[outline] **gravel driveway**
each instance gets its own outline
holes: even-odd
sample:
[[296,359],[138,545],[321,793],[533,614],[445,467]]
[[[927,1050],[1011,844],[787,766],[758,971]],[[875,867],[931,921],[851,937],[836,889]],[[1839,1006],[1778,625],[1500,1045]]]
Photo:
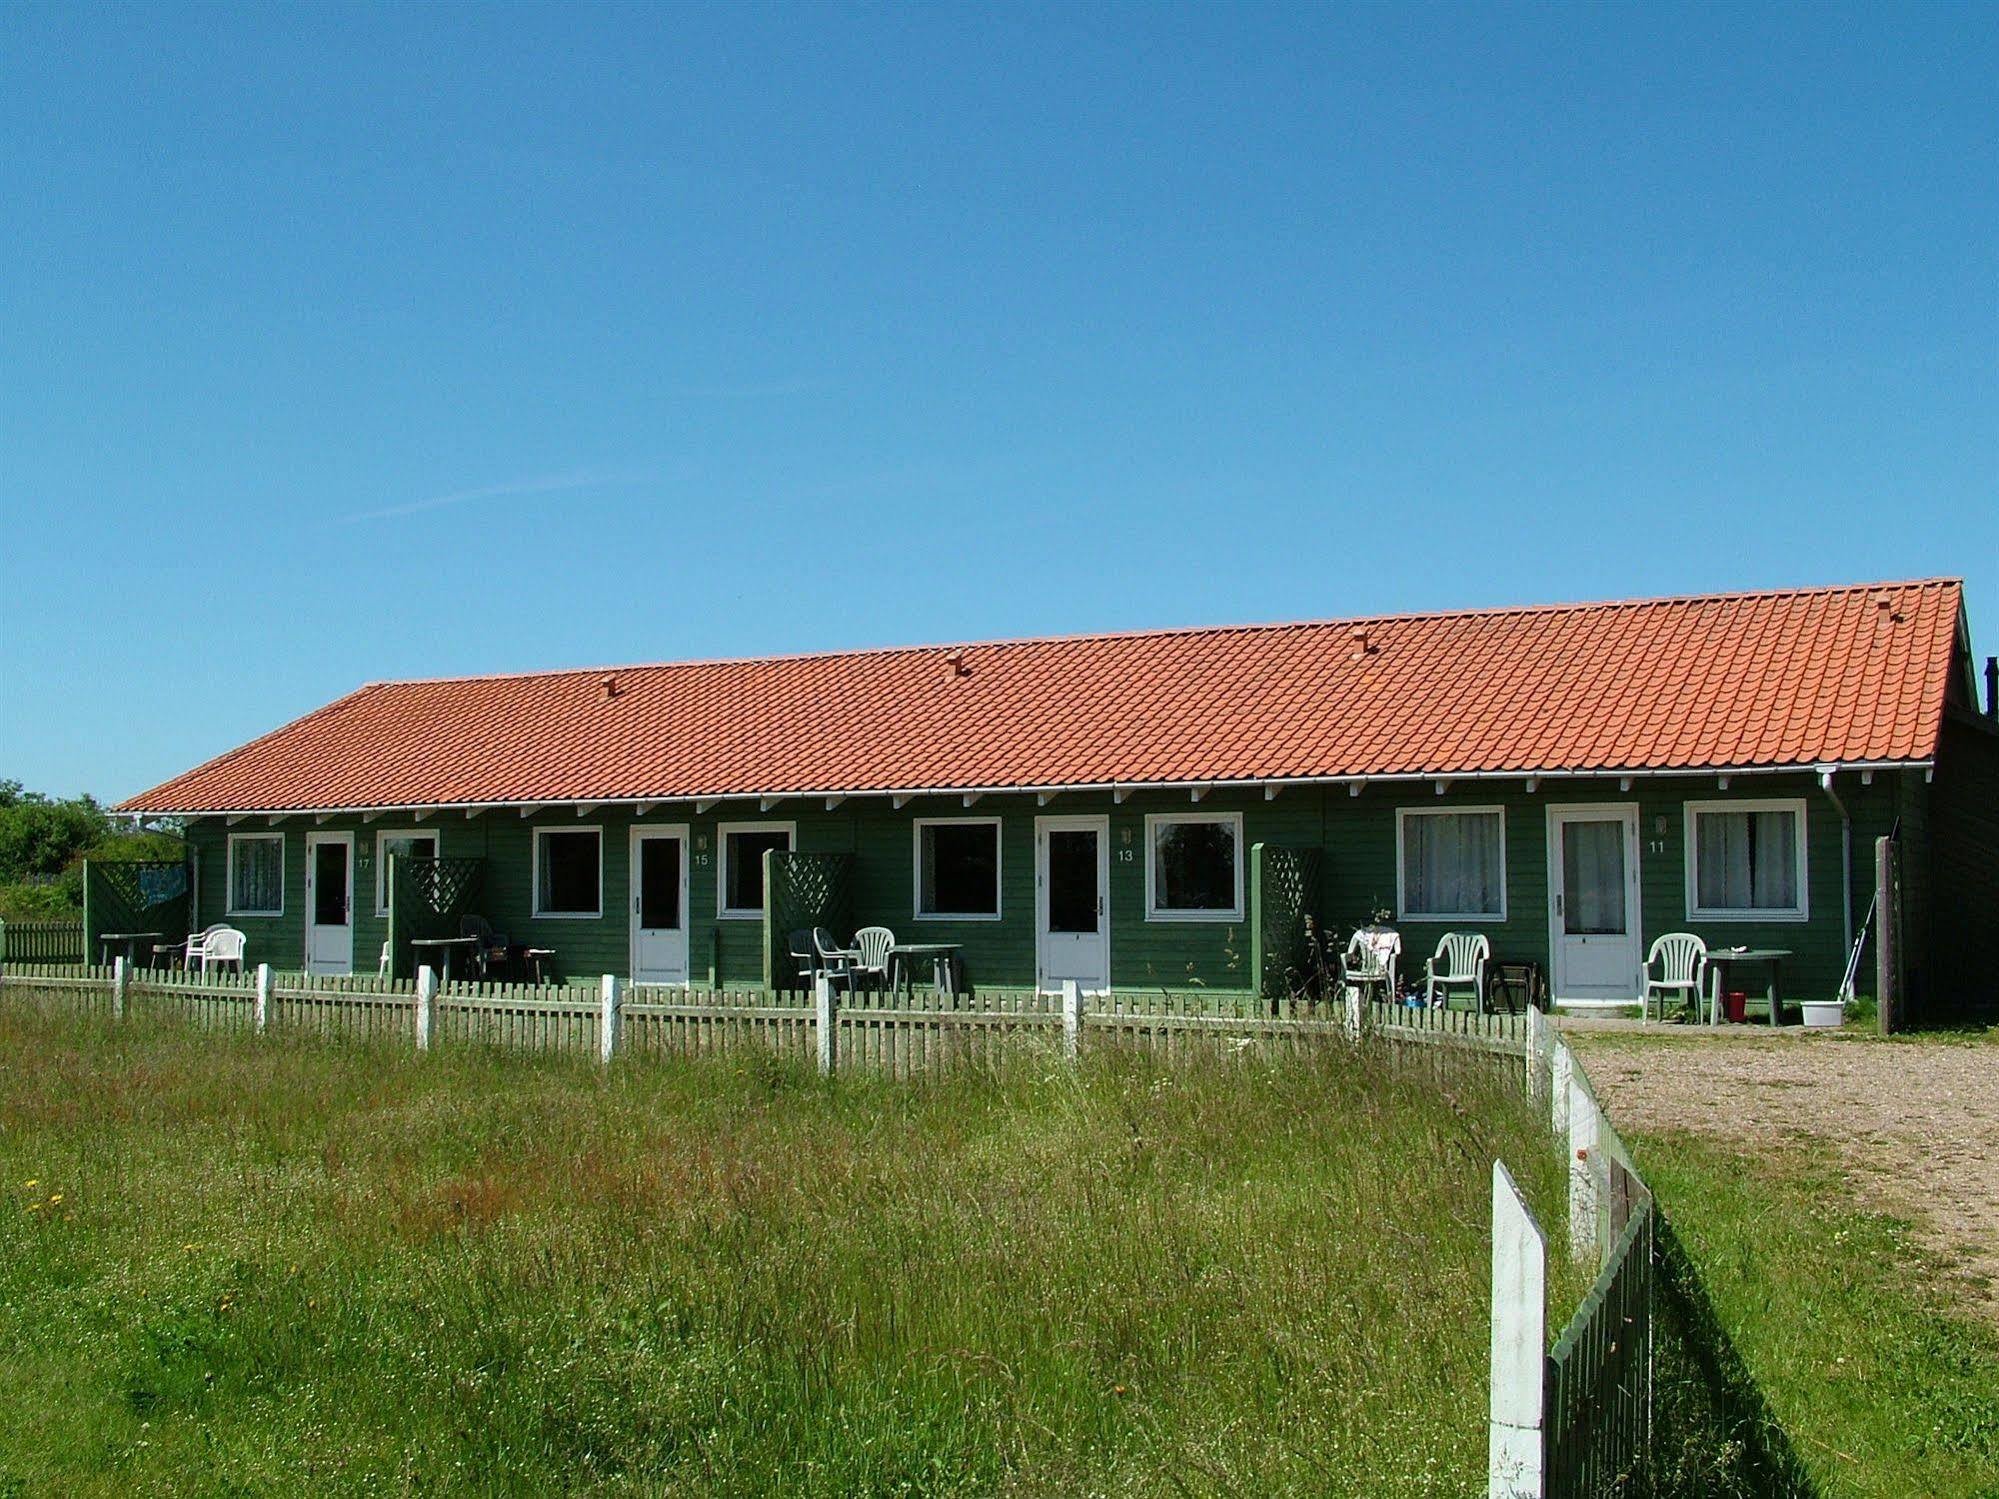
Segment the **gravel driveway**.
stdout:
[[1630,1132],[1688,1129],[1740,1141],[1756,1127],[1828,1141],[1839,1149],[1858,1202],[1912,1221],[1927,1243],[1966,1275],[1968,1299],[1999,1323],[1999,1043],[1935,1039],[1882,1041],[1788,1031],[1765,1036],[1737,1027],[1702,1036],[1564,1025],[1614,1119]]

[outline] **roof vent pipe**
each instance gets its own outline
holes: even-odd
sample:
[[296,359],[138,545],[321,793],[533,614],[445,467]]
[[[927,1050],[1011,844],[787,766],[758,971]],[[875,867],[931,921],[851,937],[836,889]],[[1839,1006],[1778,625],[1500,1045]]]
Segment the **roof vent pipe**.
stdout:
[[1985,668],[1986,703],[1985,712],[1988,718],[1999,721],[1999,656],[1988,656]]

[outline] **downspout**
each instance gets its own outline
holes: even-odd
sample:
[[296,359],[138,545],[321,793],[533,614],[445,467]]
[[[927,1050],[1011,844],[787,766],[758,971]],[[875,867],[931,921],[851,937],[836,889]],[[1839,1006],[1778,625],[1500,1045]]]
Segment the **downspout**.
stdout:
[[[1852,824],[1850,812],[1833,787],[1834,771],[1828,768],[1819,770],[1819,784],[1838,813],[1841,821],[1842,847],[1842,893],[1843,951],[1850,956],[1853,942],[1852,902]],[[1839,998],[1849,1000],[1853,997],[1850,990]]]

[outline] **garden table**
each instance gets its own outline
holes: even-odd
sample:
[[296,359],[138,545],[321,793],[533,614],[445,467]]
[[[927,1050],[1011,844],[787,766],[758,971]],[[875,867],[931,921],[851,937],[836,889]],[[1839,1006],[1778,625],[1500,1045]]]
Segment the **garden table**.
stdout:
[[897,943],[890,951],[890,962],[895,965],[899,980],[907,987],[913,987],[907,960],[930,959],[932,966],[935,991],[940,998],[956,994],[955,961],[962,948],[960,943]]
[[480,938],[468,936],[412,939],[409,943],[413,949],[438,949],[442,960],[442,981],[448,983],[451,979],[451,961],[453,948],[477,948]]
[[110,966],[110,949],[121,944],[125,947],[125,953],[128,969],[136,966],[136,949],[139,943],[156,941],[166,934],[162,931],[144,931],[140,932],[99,932],[100,958],[104,966]]
[[1771,1027],[1778,1027],[1781,1004],[1780,967],[1782,961],[1795,955],[1789,950],[1742,948],[1709,949],[1706,960],[1710,983],[1710,1026],[1719,1025],[1726,970],[1732,965],[1762,965],[1767,972],[1766,995],[1769,1005]]

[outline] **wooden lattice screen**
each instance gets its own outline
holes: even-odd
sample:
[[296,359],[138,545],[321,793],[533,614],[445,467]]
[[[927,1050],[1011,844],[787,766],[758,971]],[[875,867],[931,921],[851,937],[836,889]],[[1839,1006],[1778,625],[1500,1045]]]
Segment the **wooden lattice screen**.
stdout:
[[185,860],[155,861],[121,861],[85,860],[85,960],[94,962],[101,932],[159,932],[162,943],[179,942],[189,934],[191,877],[189,866]]
[[853,855],[846,853],[804,853],[770,849],[765,855],[765,987],[778,990],[797,987],[796,966],[789,957],[789,934],[795,930],[826,926],[844,943],[853,932]]
[[1251,849],[1251,921],[1253,948],[1253,987],[1266,1000],[1285,1000],[1300,993],[1308,976],[1307,922],[1317,914],[1322,854],[1319,850],[1258,843]]
[[486,860],[482,857],[442,859],[421,858],[399,853],[390,855],[388,878],[390,913],[388,936],[391,955],[391,973],[398,978],[414,977],[415,967],[410,943],[413,938],[458,937],[461,917],[476,913],[483,898]]

